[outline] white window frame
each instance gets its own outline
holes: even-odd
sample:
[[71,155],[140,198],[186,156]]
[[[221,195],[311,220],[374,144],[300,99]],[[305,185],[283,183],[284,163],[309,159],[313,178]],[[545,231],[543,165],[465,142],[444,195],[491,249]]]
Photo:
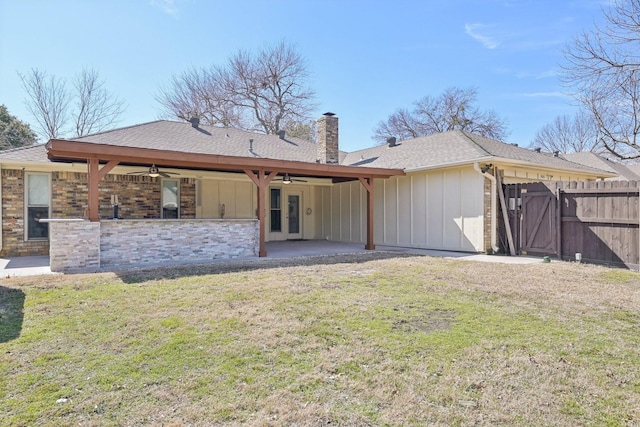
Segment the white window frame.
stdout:
[[[34,207],[47,207],[47,218],[51,217],[52,194],[51,173],[41,172],[24,172],[24,241],[49,241],[49,234],[47,231],[47,237],[29,237],[29,208]],[[39,204],[29,205],[29,180],[31,176],[45,176],[47,179],[48,197],[47,206]]]
[[[161,218],[165,219],[165,205],[164,196],[165,182],[176,182],[177,186],[177,194],[176,192],[177,199],[176,203],[177,203],[176,209],[177,211],[177,219],[179,219],[181,215],[180,208],[180,179],[169,178],[167,179],[162,179],[161,182]],[[175,218],[170,218],[173,219]]]
[[[284,214],[283,209],[283,204],[284,192],[282,187],[269,187],[269,233],[284,233],[284,227],[283,218]],[[272,191],[275,190],[279,191],[279,197],[280,205],[277,209],[272,206]],[[273,214],[276,210],[280,212],[280,217],[279,230],[274,230],[273,228],[274,224],[272,222],[273,218]]]

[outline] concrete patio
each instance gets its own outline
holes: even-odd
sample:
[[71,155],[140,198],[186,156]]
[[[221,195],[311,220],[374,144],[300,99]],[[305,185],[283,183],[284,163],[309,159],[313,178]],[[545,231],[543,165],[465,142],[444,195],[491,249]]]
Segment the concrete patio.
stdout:
[[[279,259],[340,254],[368,253],[363,244],[355,244],[335,242],[323,240],[305,240],[303,241],[276,241],[267,243],[268,258]],[[430,250],[384,246],[377,246],[375,251],[392,252],[422,256],[443,257],[482,262],[493,262],[515,264],[526,264],[543,262],[540,258],[523,256],[509,256]],[[0,279],[12,277],[41,275],[46,274],[53,274],[49,268],[49,256],[33,256],[31,257],[0,258]],[[229,260],[218,260],[214,262],[224,262]]]

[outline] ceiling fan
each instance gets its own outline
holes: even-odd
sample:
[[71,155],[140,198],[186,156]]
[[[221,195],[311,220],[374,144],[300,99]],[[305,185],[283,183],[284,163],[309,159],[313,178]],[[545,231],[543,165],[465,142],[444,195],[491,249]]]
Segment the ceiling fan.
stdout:
[[130,172],[126,174],[129,175],[145,175],[151,177],[157,177],[161,176],[167,178],[168,178],[172,175],[180,175],[179,173],[169,172],[164,172],[160,171],[158,167],[154,164],[146,171],[142,171]]
[[282,181],[283,184],[290,184],[295,181],[296,182],[307,182],[306,180],[295,178],[291,178],[288,173],[284,173],[286,174],[282,177],[278,177],[273,180],[276,181]]

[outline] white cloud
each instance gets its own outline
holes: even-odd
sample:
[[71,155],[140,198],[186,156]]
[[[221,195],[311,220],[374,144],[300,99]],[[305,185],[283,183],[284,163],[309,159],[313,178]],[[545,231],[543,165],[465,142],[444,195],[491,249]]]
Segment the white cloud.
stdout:
[[150,0],[148,3],[159,8],[165,13],[169,15],[176,16],[178,13],[178,9],[176,3],[175,5],[175,0]]
[[480,34],[488,27],[482,24],[465,24],[465,30],[467,34],[484,45],[487,49],[495,49],[501,43],[496,38],[485,34]]

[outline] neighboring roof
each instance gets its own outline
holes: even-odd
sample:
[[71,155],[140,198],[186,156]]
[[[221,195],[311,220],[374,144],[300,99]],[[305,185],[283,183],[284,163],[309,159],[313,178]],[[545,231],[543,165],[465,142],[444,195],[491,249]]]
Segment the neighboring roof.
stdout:
[[196,128],[188,122],[179,122],[160,120],[85,136],[73,139],[74,141],[87,142],[117,146],[155,149],[159,150],[180,151],[189,153],[212,154],[228,156],[263,158],[296,161],[315,162],[317,158],[317,145],[312,142],[297,138],[286,137],[281,140],[278,135],[270,135],[253,133],[231,128],[225,128],[202,125]]
[[581,170],[592,173],[605,171],[571,162],[561,158],[538,152],[459,130],[454,130],[396,143],[393,147],[384,145],[349,153],[342,164],[349,165],[359,165],[384,168],[402,168],[406,170],[472,163],[478,161],[490,161],[494,159],[522,162],[544,167],[566,169]]
[[575,153],[562,154],[563,157],[572,162],[607,171],[618,175],[618,178],[613,179],[622,179],[632,181],[640,180],[640,176],[629,167],[619,163],[614,162],[592,152],[579,152]]
[[[626,165],[628,169],[632,171],[635,174],[640,177],[640,164],[629,164],[631,165]],[[639,179],[640,181],[640,178]]]
[[45,144],[39,144],[37,145],[33,145],[0,151],[0,160],[4,160],[34,162],[49,162]]

